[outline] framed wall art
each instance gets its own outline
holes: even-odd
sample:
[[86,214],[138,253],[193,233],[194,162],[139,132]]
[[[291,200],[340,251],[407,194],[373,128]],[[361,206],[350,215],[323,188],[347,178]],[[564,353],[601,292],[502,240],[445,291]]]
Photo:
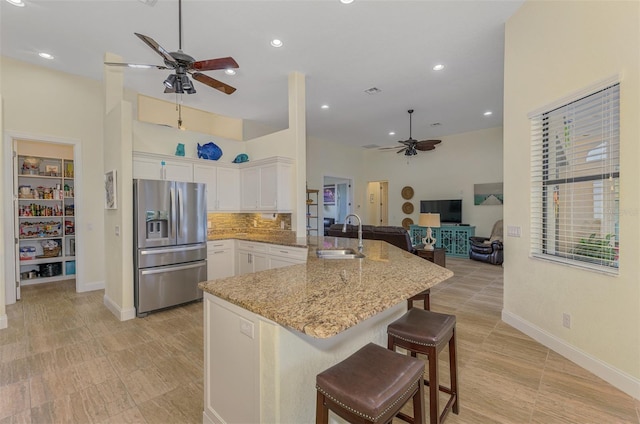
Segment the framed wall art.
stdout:
[[105,209],[117,209],[117,174],[116,170],[112,170],[105,173],[105,177],[104,181],[105,187]]

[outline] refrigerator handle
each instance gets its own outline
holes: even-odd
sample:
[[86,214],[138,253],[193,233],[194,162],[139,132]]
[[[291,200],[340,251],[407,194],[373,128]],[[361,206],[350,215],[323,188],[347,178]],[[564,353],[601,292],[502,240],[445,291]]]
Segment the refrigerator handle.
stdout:
[[182,193],[182,189],[178,187],[177,191],[178,203],[178,237],[182,237],[183,235],[183,223],[182,223],[184,212],[183,198]]
[[172,187],[170,190],[170,214],[171,218],[169,222],[170,228],[171,236],[174,240],[176,238],[175,229],[176,218],[175,197],[174,189]]

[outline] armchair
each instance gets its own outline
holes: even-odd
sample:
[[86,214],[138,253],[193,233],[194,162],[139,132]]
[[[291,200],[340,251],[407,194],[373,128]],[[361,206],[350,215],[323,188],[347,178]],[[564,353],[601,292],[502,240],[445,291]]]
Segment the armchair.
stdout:
[[503,220],[497,220],[493,227],[490,237],[482,237],[474,236],[470,237],[470,244],[469,257],[472,259],[498,265],[503,264]]

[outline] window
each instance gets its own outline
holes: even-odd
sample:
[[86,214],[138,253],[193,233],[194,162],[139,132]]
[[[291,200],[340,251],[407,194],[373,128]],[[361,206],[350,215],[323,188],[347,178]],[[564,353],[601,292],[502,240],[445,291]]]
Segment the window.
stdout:
[[531,256],[577,266],[617,274],[618,264],[620,154],[619,149],[619,83],[607,85],[593,93],[531,116],[532,125]]

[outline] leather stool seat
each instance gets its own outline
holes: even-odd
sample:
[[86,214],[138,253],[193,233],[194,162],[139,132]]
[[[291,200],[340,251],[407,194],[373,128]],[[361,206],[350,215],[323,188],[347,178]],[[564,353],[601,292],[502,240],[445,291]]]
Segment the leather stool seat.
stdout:
[[[431,424],[440,424],[446,417],[449,411],[459,414],[459,410],[455,332],[456,317],[453,315],[443,314],[416,308],[411,308],[403,316],[387,326],[388,339],[388,349],[394,351],[398,347],[405,349],[415,358],[418,354],[426,355],[428,360],[428,380],[424,380],[425,385],[429,386],[429,412]],[[450,387],[446,387],[439,384],[438,355],[447,345],[449,350]],[[439,391],[449,394],[449,398],[441,414],[439,410]],[[409,420],[404,414],[397,414],[401,419]]]
[[447,343],[451,337],[456,323],[456,316],[432,312],[425,314],[423,310],[415,309],[410,309],[407,313],[389,325],[387,329],[388,334],[405,341],[419,345],[426,346],[437,346],[443,342]]
[[375,344],[369,343],[344,360],[317,375],[316,380],[317,398],[316,423],[328,423],[328,409],[351,422],[388,423],[409,399],[413,398],[414,418],[416,423],[424,423],[424,391],[422,383],[425,364],[420,360],[391,351]]

